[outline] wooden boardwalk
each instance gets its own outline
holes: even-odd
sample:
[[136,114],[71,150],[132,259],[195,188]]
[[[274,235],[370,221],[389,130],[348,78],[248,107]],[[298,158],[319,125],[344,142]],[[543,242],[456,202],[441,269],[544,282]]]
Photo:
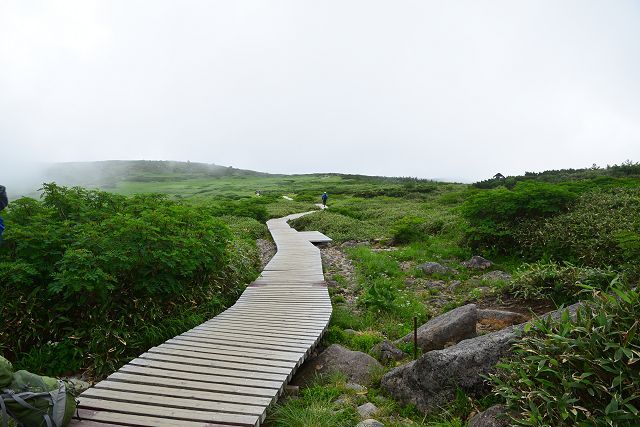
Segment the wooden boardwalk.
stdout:
[[277,399],[286,384],[322,337],[331,316],[331,304],[323,275],[319,249],[310,242],[325,242],[331,240],[319,232],[298,232],[290,228],[286,221],[307,214],[303,213],[268,221],[267,225],[279,249],[258,279],[248,286],[235,305],[214,318],[156,347],[152,348],[82,394],[79,399],[79,420],[74,420],[71,425],[84,427],[118,425],[183,427],[202,426],[259,426],[265,418],[267,407]]

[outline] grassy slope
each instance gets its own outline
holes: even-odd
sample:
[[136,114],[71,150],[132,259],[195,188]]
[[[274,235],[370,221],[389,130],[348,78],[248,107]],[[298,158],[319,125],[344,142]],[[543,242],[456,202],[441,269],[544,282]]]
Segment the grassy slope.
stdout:
[[[338,270],[327,271],[327,276],[334,284],[331,292],[335,310],[330,329],[324,344],[338,342],[358,350],[369,351],[374,344],[385,338],[397,338],[410,330],[412,317],[416,314],[421,321],[468,302],[501,304],[503,282],[475,280],[470,273],[460,267],[459,262],[473,254],[461,243],[466,224],[458,209],[467,197],[477,191],[467,185],[400,179],[327,174],[288,176],[195,176],[174,171],[154,181],[155,175],[147,175],[148,181],[139,178],[116,181],[111,191],[126,194],[142,192],[158,192],[194,200],[254,198],[256,189],[261,191],[270,216],[274,217],[311,209],[323,191],[328,191],[330,209],[302,218],[294,223],[296,228],[322,231],[339,243],[350,241],[363,242],[368,244],[343,249],[355,267],[353,278],[346,277]],[[279,407],[267,422],[273,425],[305,425],[303,417],[317,417],[319,426],[353,425],[354,417],[351,409],[337,412],[331,400],[346,392],[343,379],[333,378],[318,388],[305,393],[300,401],[291,403],[292,407]],[[387,426],[431,425],[462,426],[470,413],[490,402],[476,402],[461,394],[458,399],[440,413],[426,420],[410,408],[400,408],[392,402],[381,403],[383,410],[381,416]],[[437,261],[458,269],[459,274],[427,278],[415,267],[425,261]],[[494,268],[514,272],[523,262],[516,258],[501,258]],[[380,390],[374,387],[367,394],[370,401],[379,401]],[[408,243],[393,242],[401,234],[402,227],[408,234]],[[362,396],[352,396],[353,404],[362,400]],[[425,284],[435,281],[443,285],[432,287]],[[354,329],[356,334],[346,334],[344,329]],[[283,199],[284,195],[294,197],[294,202]],[[539,307],[531,307],[541,309],[549,307],[544,303]],[[455,281],[460,281],[459,286],[449,286]]]

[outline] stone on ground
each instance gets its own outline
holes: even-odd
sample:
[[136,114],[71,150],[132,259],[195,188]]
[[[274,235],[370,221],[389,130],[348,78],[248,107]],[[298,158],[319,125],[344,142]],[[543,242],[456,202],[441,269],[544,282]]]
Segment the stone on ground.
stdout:
[[512,280],[512,276],[508,273],[500,270],[493,270],[495,271],[488,272],[479,277],[482,280],[490,280],[495,281],[499,280],[503,281],[508,282]]
[[391,394],[394,399],[404,404],[414,404],[421,411],[426,414],[454,399],[457,386],[469,394],[479,394],[488,392],[488,387],[485,383],[483,376],[493,372],[500,358],[508,353],[515,335],[512,327],[497,332],[462,341],[456,345],[442,350],[429,351],[417,360],[388,372],[382,379],[382,387]]
[[382,365],[370,355],[360,352],[350,350],[337,344],[333,344],[317,356],[304,364],[292,380],[292,384],[304,386],[308,385],[315,379],[316,375],[322,375],[337,372],[344,373],[347,377],[348,381],[370,386],[372,378],[372,372],[378,369],[382,369]]
[[472,256],[469,260],[461,262],[461,265],[469,269],[483,270],[493,265],[492,262],[480,256]]
[[385,427],[385,425],[378,421],[374,419],[366,419],[357,424],[356,427]]
[[365,403],[365,404],[358,406],[357,410],[361,417],[364,418],[368,418],[374,414],[378,411],[378,409],[373,403],[369,402]]
[[[417,334],[418,346],[425,352],[444,348],[447,344],[454,343],[476,336],[477,309],[475,304],[469,304],[458,308],[430,320],[418,328]],[[395,342],[413,342],[413,331],[400,339]]]
[[434,274],[443,274],[456,273],[456,270],[453,269],[435,262],[427,262],[418,266],[424,273],[429,275]]
[[474,416],[470,421],[468,425],[470,427],[509,427],[511,423],[507,414],[507,408],[502,405],[495,405]]

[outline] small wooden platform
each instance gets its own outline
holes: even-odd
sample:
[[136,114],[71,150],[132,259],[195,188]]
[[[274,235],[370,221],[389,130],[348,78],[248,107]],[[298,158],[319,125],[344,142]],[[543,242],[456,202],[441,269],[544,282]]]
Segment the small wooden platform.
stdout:
[[185,427],[206,426],[260,426],[266,415],[266,410],[281,394],[285,385],[321,339],[331,317],[331,304],[324,280],[319,250],[310,242],[324,242],[332,240],[318,232],[296,232],[286,222],[309,212],[268,221],[267,225],[278,247],[277,253],[267,265],[259,278],[248,286],[235,305],[214,318],[156,347],[152,348],[79,396],[79,417],[71,425],[84,427],[112,425]]

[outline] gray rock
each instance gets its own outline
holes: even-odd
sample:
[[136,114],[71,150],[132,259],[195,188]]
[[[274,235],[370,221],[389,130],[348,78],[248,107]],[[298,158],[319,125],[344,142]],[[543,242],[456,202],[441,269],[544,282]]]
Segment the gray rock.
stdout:
[[370,417],[378,411],[378,408],[372,403],[368,402],[364,404],[357,407],[358,412],[362,418],[368,418]]
[[512,280],[512,276],[508,273],[500,270],[493,270],[495,271],[488,272],[484,274],[479,278],[482,280],[487,280],[496,281],[498,280],[507,282]]
[[378,421],[374,419],[366,419],[357,424],[356,427],[385,427],[385,425]]
[[434,274],[443,274],[456,273],[456,270],[453,269],[435,262],[426,262],[426,263],[419,265],[417,268],[421,269],[424,273],[429,275]]
[[528,316],[518,313],[508,311],[489,309],[479,309],[477,313],[478,321],[491,321],[503,323],[507,326],[523,323],[529,320]]
[[382,365],[370,355],[360,352],[349,350],[337,344],[333,344],[324,351],[314,358],[305,363],[291,381],[292,384],[304,386],[310,384],[316,376],[336,372],[340,372],[345,374],[350,382],[366,385],[371,384],[371,374],[373,370],[379,369],[383,369]]
[[77,396],[91,387],[91,384],[79,378],[69,377],[64,379],[71,394]]
[[[476,335],[477,309],[474,303],[457,308],[430,320],[418,328],[418,346],[425,352],[444,348],[447,343],[455,343],[461,340],[477,336]],[[410,333],[395,342],[413,342],[413,333]]]
[[350,398],[347,396],[341,396],[332,403],[337,406],[345,406],[351,404]]
[[456,345],[442,350],[436,350],[427,352],[417,360],[389,372],[383,377],[381,385],[394,399],[399,401],[403,404],[414,404],[421,411],[426,414],[453,399],[457,386],[469,394],[479,394],[488,392],[488,387],[485,383],[483,376],[493,372],[497,363],[501,357],[509,353],[515,334],[512,327],[500,331],[462,341]]
[[349,335],[355,335],[356,333],[356,331],[352,329],[345,329],[344,332],[345,333]]
[[378,421],[374,419],[366,419],[357,424],[356,427],[385,427],[385,425]]
[[401,360],[407,357],[405,353],[396,347],[389,340],[385,340],[372,347],[371,354],[384,364]]
[[455,281],[451,281],[448,286],[449,290],[454,291],[462,284],[462,282],[458,280],[453,280]]
[[495,405],[474,416],[469,422],[468,427],[509,427],[511,423],[508,415],[508,411],[506,407],[502,405]]
[[469,260],[461,262],[461,265],[469,269],[477,269],[482,270],[488,268],[494,264],[492,262],[480,256],[472,256]]
[[366,392],[367,390],[367,388],[366,387],[359,384],[350,382],[345,385],[345,388],[349,390],[352,390],[356,392]]

